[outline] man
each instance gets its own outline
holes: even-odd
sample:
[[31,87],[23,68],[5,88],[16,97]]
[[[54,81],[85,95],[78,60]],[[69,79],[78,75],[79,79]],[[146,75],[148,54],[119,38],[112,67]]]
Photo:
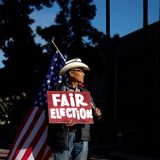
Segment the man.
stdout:
[[[73,160],[87,160],[88,154],[88,142],[90,139],[90,125],[86,124],[75,124],[73,121],[69,120],[66,124],[49,124],[49,132],[48,130],[49,136],[49,144],[54,151],[54,160],[69,160],[71,156]],[[57,90],[62,91],[72,91],[79,92],[88,91],[80,85],[84,83],[85,72],[83,71],[88,71],[90,70],[88,66],[82,62],[80,58],[76,58],[70,60],[66,62],[63,68],[59,71],[59,75],[64,76],[62,75],[66,75],[68,79],[66,83],[59,84],[57,87]],[[100,118],[102,114],[100,109],[96,107],[93,101],[92,96],[91,99],[91,104],[95,117]]]

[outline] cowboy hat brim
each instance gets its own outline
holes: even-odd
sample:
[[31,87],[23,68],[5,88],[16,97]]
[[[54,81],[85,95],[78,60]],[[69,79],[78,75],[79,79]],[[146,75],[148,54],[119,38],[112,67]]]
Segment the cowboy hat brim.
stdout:
[[73,63],[69,63],[64,66],[59,72],[59,75],[63,75],[67,72],[72,69],[79,68],[83,69],[84,70],[90,70],[88,66],[85,64],[81,62],[71,62]]

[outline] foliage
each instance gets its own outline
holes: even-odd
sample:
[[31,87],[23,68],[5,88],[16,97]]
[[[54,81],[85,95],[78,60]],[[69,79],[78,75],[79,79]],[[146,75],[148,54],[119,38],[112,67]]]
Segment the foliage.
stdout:
[[[36,44],[34,40],[35,36],[32,31],[31,24],[35,21],[28,16],[36,9],[40,10],[44,6],[51,7],[54,0],[41,0],[37,1],[31,0],[32,1],[18,0],[3,0],[0,5],[0,47],[4,54],[6,58],[3,62],[5,65],[5,67],[1,73],[4,77],[4,81],[1,82],[3,88],[10,88],[6,92],[20,89],[21,88],[26,88],[26,90],[31,89],[34,84],[34,80],[38,75],[39,67],[43,58],[41,46]],[[4,82],[7,80],[7,83]]]
[[[105,35],[92,26],[91,22],[94,18],[96,14],[96,8],[92,0],[48,0],[32,0],[28,1],[24,0],[3,0],[0,4],[0,49],[3,51],[6,58],[3,62],[6,67],[0,70],[0,75],[4,78],[0,80],[0,84],[2,89],[0,94],[5,94],[9,92],[14,92],[17,90],[24,90],[34,95],[36,92],[39,86],[44,74],[46,73],[49,62],[54,52],[55,54],[55,48],[51,41],[54,36],[55,42],[62,52],[64,54],[66,54],[71,57],[72,56],[77,57],[79,56],[83,59],[90,60],[90,56],[95,57],[96,52],[90,53],[87,49],[84,53],[84,48],[91,49],[100,47],[105,40]],[[31,26],[35,20],[30,18],[30,14],[35,10],[41,10],[44,6],[49,7],[53,6],[55,2],[60,6],[60,10],[55,20],[56,24],[45,28],[38,27],[37,32],[47,43],[43,45],[37,44],[35,42],[35,35],[32,30]],[[96,62],[100,62],[102,60],[97,61],[96,57],[95,59]]]
[[[55,20],[56,24],[45,28],[43,29],[40,27],[37,28],[37,33],[44,39],[48,42],[51,42],[52,37],[61,49],[63,53],[67,52],[69,56],[79,56],[83,57],[81,50],[81,49],[91,47],[89,48],[95,47],[99,47],[103,40],[104,43],[105,37],[104,33],[100,32],[95,28],[92,26],[91,22],[94,18],[96,14],[96,6],[94,5],[92,0],[75,0],[77,1],[69,0],[64,1],[62,0],[57,0],[57,4],[58,3],[60,7],[60,11],[57,15]],[[47,45],[47,52],[53,52],[54,48],[53,50],[52,44],[48,43]],[[90,57],[90,55],[87,56],[86,59]]]

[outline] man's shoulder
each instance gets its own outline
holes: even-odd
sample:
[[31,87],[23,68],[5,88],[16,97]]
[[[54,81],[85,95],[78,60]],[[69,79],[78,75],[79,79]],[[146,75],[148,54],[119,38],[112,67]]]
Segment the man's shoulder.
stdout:
[[61,91],[65,91],[66,89],[66,84],[64,83],[58,83],[56,87],[57,92],[58,90]]
[[[57,83],[56,90],[62,91],[66,91],[70,89],[68,88],[70,88],[68,84],[63,82],[64,83],[60,83],[58,85]],[[77,87],[81,90],[80,91],[88,92],[90,91],[83,86],[80,85]]]

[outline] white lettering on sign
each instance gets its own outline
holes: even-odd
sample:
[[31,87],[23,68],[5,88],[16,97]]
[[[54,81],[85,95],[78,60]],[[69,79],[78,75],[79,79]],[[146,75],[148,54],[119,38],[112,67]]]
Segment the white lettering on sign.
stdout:
[[58,102],[60,102],[60,99],[57,98],[60,97],[60,94],[52,94],[52,99],[54,106],[58,106]]
[[76,106],[78,106],[79,108],[80,105],[85,106],[89,105],[88,104],[82,101],[84,101],[84,98],[82,94],[75,94]]
[[93,118],[92,109],[88,109],[80,108],[79,110],[76,108],[65,108],[67,109],[63,108],[51,108],[50,111],[51,115],[51,119],[62,119],[64,117],[78,119],[78,120],[80,119]]
[[61,98],[60,102],[61,100],[61,107],[68,106],[69,106],[69,103],[65,94],[62,94]]
[[91,105],[90,96],[89,92],[81,92],[63,91],[49,91],[47,92],[48,104],[48,109],[49,123],[64,123],[68,121],[69,119],[76,123],[83,124],[92,124],[94,123],[93,116],[93,111]]
[[74,107],[77,106],[75,107],[83,106],[87,106],[88,104],[84,102],[84,96],[82,94],[78,94],[77,92],[77,94],[69,93],[69,98],[68,100],[66,94],[52,94],[52,98],[53,106],[57,106],[60,105],[61,107],[70,106]]

